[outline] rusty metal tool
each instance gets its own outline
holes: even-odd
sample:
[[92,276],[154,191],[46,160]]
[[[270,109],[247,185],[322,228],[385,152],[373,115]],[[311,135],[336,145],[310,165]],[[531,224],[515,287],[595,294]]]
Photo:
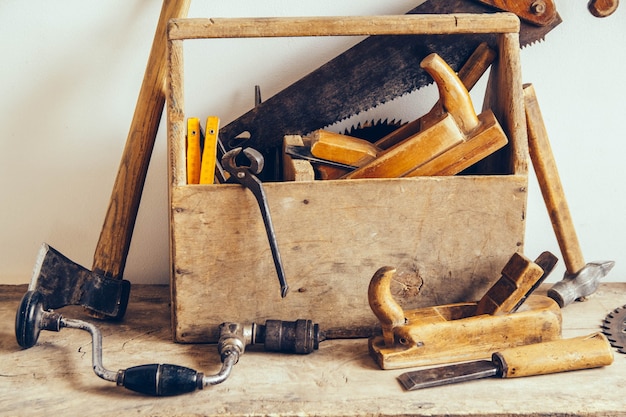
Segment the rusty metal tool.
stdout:
[[501,350],[493,353],[491,361],[478,361],[409,372],[400,375],[398,379],[406,390],[412,390],[449,384],[490,377],[510,378],[540,375],[608,366],[613,363],[613,354],[608,340],[603,334],[598,332],[590,335],[567,339],[563,339]]
[[[465,34],[455,35],[371,36],[313,71],[223,127],[220,133],[229,149],[236,147],[252,147],[266,154],[282,147],[282,138],[286,134],[303,136],[315,130],[324,128],[336,122],[418,89],[433,82],[427,73],[419,67],[421,60],[432,52],[437,52],[456,72],[481,42],[487,42],[490,47],[497,50],[496,36],[492,34]],[[412,14],[489,13],[494,11],[494,7],[471,0],[428,0],[407,13]],[[553,19],[544,27],[522,21],[520,28],[520,46],[530,45],[544,38],[547,33],[561,22],[557,13]],[[527,10],[535,0],[508,2],[504,10],[514,12]],[[236,140],[242,132],[249,132],[248,139]],[[546,4],[553,6],[553,2],[546,0]]]
[[618,352],[626,354],[626,305],[624,305],[615,309],[606,315],[601,326],[603,332],[607,337],[611,343],[612,346],[618,349]]
[[614,261],[601,261],[585,263],[558,171],[534,88],[531,84],[525,84],[523,90],[528,131],[529,153],[562,255],[567,269],[564,278],[552,286],[548,293],[561,307],[565,307],[577,299],[581,299],[595,292],[599,285],[600,279],[607,275],[614,266]]
[[30,284],[29,290],[40,290],[45,299],[52,292],[56,300],[45,301],[51,305],[61,300],[65,303],[83,305],[94,317],[121,319],[126,311],[130,283],[122,278],[151,155],[165,101],[166,61],[166,26],[170,19],[186,16],[191,0],[174,0],[163,2],[148,61],[128,135],[98,242],[95,249],[91,271],[78,265],[45,244],[41,248]]
[[262,154],[258,151],[252,148],[243,149],[243,153],[248,159],[251,165],[247,166],[238,164],[236,160],[237,156],[242,152],[242,148],[236,148],[227,152],[222,158],[222,164],[224,168],[230,175],[229,182],[237,182],[250,190],[256,199],[260,209],[265,227],[274,263],[277,273],[281,291],[281,297],[286,297],[289,288],[287,283],[283,266],[277,242],[266,194],[262,184],[257,175],[263,170],[264,164],[264,159]]
[[556,8],[553,1],[547,0],[533,0],[529,2],[525,1],[495,0],[477,0],[483,3],[492,6],[501,10],[505,10],[513,12],[517,14],[519,18],[527,22],[540,26],[544,26],[549,24],[556,18],[557,14]]
[[92,337],[92,369],[97,376],[133,391],[152,396],[172,396],[190,392],[225,381],[247,346],[263,344],[266,351],[302,354],[308,354],[318,349],[321,338],[318,324],[302,319],[291,322],[278,320],[267,320],[265,324],[224,322],[220,326],[220,336],[216,347],[221,358],[222,366],[216,375],[208,375],[180,365],[154,363],[113,371],[104,367],[102,357],[102,334],[98,327],[86,321],[68,318],[45,307],[45,297],[37,291],[28,291],[23,297],[18,308],[16,319],[16,338],[19,345],[26,350],[35,345],[42,330],[59,332],[64,328],[77,329],[89,332]]

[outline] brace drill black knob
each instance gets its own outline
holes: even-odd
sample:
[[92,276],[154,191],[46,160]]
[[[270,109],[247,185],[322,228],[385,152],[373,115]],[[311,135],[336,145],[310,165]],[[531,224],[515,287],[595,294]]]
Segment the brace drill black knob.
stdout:
[[218,384],[226,380],[247,345],[264,343],[265,350],[306,354],[318,348],[320,339],[319,326],[308,320],[298,320],[294,322],[268,320],[265,325],[229,323],[220,324],[220,336],[218,348],[222,363],[220,371],[214,375],[207,375],[183,366],[168,364],[146,364],[116,371],[107,370],[102,364],[102,335],[98,328],[92,324],[84,321],[64,318],[58,313],[43,309],[43,297],[38,291],[29,291],[23,296],[16,315],[15,330],[18,344],[25,349],[34,346],[37,342],[41,330],[55,331],[59,332],[63,327],[85,330],[92,335],[92,367],[97,376],[133,391],[152,396],[169,396],[192,392],[205,386]]

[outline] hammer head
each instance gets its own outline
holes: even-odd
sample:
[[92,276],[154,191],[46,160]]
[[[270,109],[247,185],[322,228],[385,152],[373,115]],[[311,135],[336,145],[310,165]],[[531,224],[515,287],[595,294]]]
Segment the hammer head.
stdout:
[[552,286],[548,291],[548,296],[557,302],[561,308],[566,306],[577,300],[592,294],[596,291],[600,283],[600,279],[607,275],[615,265],[615,261],[597,261],[586,264],[581,270],[576,273],[572,273],[566,272],[563,279]]

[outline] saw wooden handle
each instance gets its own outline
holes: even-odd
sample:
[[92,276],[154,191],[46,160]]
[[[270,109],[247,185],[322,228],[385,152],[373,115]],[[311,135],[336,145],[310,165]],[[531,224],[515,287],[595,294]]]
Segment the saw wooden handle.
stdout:
[[168,20],[186,16],[191,0],[164,0],[134,113],[104,222],[94,255],[92,271],[108,276],[121,279],[124,269],[149,163],[165,102],[167,36],[166,32]]
[[578,272],[586,265],[574,226],[559,174],[537,98],[532,84],[525,84],[523,90],[526,116],[527,120],[529,153],[554,231],[568,272],[574,274]]
[[493,354],[491,359],[498,365],[502,377],[507,378],[530,376],[601,367],[610,365],[613,361],[613,354],[611,346],[607,338],[599,332],[590,335],[568,339],[562,339],[517,347],[502,350]]

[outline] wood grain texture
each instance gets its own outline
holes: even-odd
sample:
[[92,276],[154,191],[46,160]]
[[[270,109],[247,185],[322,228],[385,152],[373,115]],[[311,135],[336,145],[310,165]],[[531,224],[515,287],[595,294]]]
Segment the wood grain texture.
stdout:
[[302,137],[298,135],[287,135],[284,137],[283,148],[283,181],[311,181],[315,180],[315,173],[312,164],[305,160],[295,159],[284,152],[284,147],[288,145],[303,146],[304,144]]
[[[194,343],[216,341],[218,325],[225,320],[312,319],[334,334],[349,335],[378,324],[367,303],[367,285],[373,273],[382,265],[396,266],[398,279],[391,290],[405,309],[478,299],[499,278],[501,269],[514,252],[523,250],[526,205],[527,173],[524,165],[527,154],[519,58],[518,20],[514,16],[497,14],[476,16],[397,16],[306,19],[256,19],[174,20],[169,27],[170,92],[168,98],[168,137],[170,149],[171,189],[172,324],[176,341]],[[312,36],[321,34],[373,33],[372,26],[386,33],[406,30],[412,33],[465,33],[471,21],[472,31],[507,32],[499,35],[499,57],[492,71],[493,84],[507,91],[490,90],[488,99],[511,144],[498,156],[507,167],[503,175],[277,183],[265,183],[277,239],[291,291],[285,299],[279,299],[274,266],[258,208],[252,194],[238,185],[185,187],[184,158],[184,109],[182,39],[193,37],[272,36]]]
[[[370,278],[380,266],[396,266],[403,277],[393,290],[407,308],[479,299],[499,276],[502,268],[512,254],[523,247],[526,177],[513,175],[474,177],[430,177],[410,179],[305,182],[299,183],[266,183],[265,188],[288,281],[293,291],[284,299],[279,299],[274,268],[261,217],[255,199],[249,191],[237,185],[177,187],[172,188],[173,309],[176,340],[187,342],[216,341],[216,328],[224,316],[243,320],[308,318],[328,327],[366,326],[377,323],[367,302],[367,288]],[[422,288],[418,296],[412,288]]]
[[[406,370],[380,370],[368,353],[367,341],[363,339],[324,341],[317,352],[305,356],[267,353],[255,348],[248,348],[225,382],[188,395],[158,399],[140,396],[96,377],[91,368],[91,340],[85,332],[67,329],[59,333],[43,332],[37,345],[27,350],[20,349],[14,337],[14,316],[20,300],[28,286],[3,286],[0,291],[0,416],[84,415],[93,416],[181,416],[239,416],[262,415],[339,417],[348,415],[405,416],[428,416],[543,417],[547,416],[624,417],[626,413],[623,385],[626,372],[626,355],[616,355],[614,363],[604,368],[534,377],[505,379],[495,378],[422,390],[418,396],[405,392],[395,378]],[[216,345],[172,344],[169,326],[170,318],[168,286],[134,285],[125,319],[122,323],[102,322],[95,323],[103,332],[104,365],[114,370],[153,362],[180,364],[210,374],[220,369]],[[597,331],[600,322],[607,312],[623,303],[626,296],[626,283],[603,283],[587,301],[573,303],[563,310],[563,337],[575,337]],[[62,311],[67,317],[87,319],[79,307]],[[538,291],[544,295],[550,285],[543,285]]]
[[548,134],[541,111],[535,90],[532,84],[526,84],[523,90],[528,131],[528,140],[529,152],[532,163],[540,188],[568,273],[575,274],[584,268],[586,264],[578,238],[556,162],[550,143]]
[[[379,336],[369,339],[370,352],[382,369],[396,369],[450,363],[489,358],[496,351],[510,347],[556,340],[561,338],[561,312],[557,303],[545,296],[530,296],[524,308],[514,314],[495,316],[475,316],[476,304],[446,305],[429,308],[406,311],[406,325],[394,328],[395,339],[405,341],[406,345],[394,344],[390,346]],[[467,315],[459,314],[458,310],[464,312],[471,311],[473,306],[473,311]]]
[[134,113],[101,232],[95,251],[92,269],[108,276],[121,279],[124,270],[133,231],[155,139],[166,99],[165,90],[167,73],[166,36],[167,23],[169,19],[187,16],[190,0],[164,1]]
[[281,37],[318,36],[351,36],[423,34],[480,33],[512,33],[519,32],[519,19],[513,13],[499,13],[494,15],[480,14],[414,15],[318,17],[251,18],[214,18],[174,19],[170,21],[168,33],[171,40],[207,38]]

